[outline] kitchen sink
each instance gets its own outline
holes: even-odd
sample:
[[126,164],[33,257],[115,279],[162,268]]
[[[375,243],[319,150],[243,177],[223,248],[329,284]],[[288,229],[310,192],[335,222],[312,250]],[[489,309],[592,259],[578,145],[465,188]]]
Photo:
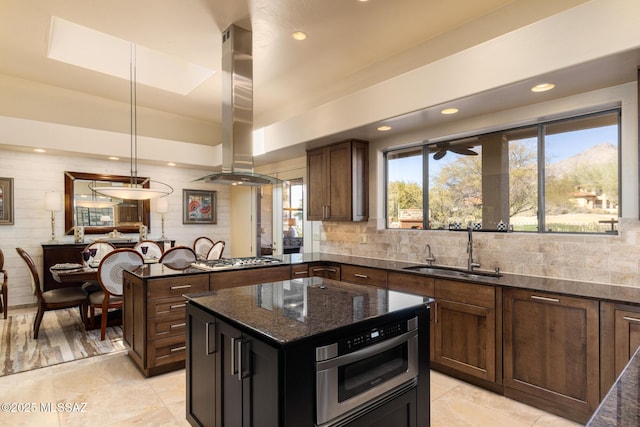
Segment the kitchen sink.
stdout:
[[481,277],[487,277],[494,278],[501,277],[502,273],[483,270],[476,270],[470,271],[466,269],[452,267],[431,265],[433,266],[421,265],[404,267],[403,269],[417,272],[425,274],[452,277],[462,277],[466,278]]

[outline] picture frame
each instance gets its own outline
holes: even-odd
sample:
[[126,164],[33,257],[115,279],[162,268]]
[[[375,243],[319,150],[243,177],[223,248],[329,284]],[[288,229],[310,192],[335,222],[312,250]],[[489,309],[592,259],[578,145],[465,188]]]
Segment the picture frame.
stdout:
[[13,178],[6,178],[2,177],[0,180],[0,225],[14,225],[14,193],[13,195],[14,182]]
[[217,191],[183,189],[183,224],[217,224],[217,217],[216,213],[217,209]]

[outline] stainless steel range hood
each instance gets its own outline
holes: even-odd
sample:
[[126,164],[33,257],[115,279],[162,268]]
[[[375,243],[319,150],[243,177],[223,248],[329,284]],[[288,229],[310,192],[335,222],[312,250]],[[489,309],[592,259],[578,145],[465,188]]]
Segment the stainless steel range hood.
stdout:
[[222,139],[222,165],[213,173],[197,180],[213,183],[256,185],[273,184],[281,182],[278,178],[253,173],[253,73],[252,50],[252,32],[232,24],[222,34],[222,126],[223,130]]

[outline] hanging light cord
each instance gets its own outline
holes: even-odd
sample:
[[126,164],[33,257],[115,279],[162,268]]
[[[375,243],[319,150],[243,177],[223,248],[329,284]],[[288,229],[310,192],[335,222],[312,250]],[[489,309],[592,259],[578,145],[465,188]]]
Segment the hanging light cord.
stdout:
[[137,88],[136,81],[137,83],[136,66],[136,47],[134,43],[130,43],[130,48],[130,124],[131,130],[130,163],[131,183],[132,187],[137,186]]

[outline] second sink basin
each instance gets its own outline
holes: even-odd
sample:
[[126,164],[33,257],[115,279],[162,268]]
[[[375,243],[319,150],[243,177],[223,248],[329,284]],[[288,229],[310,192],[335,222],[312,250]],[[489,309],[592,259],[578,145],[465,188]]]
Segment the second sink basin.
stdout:
[[405,267],[402,269],[414,271],[425,274],[437,275],[453,277],[487,277],[496,278],[503,276],[497,272],[478,270],[469,271],[469,270],[459,268],[442,266],[436,266],[417,265]]

